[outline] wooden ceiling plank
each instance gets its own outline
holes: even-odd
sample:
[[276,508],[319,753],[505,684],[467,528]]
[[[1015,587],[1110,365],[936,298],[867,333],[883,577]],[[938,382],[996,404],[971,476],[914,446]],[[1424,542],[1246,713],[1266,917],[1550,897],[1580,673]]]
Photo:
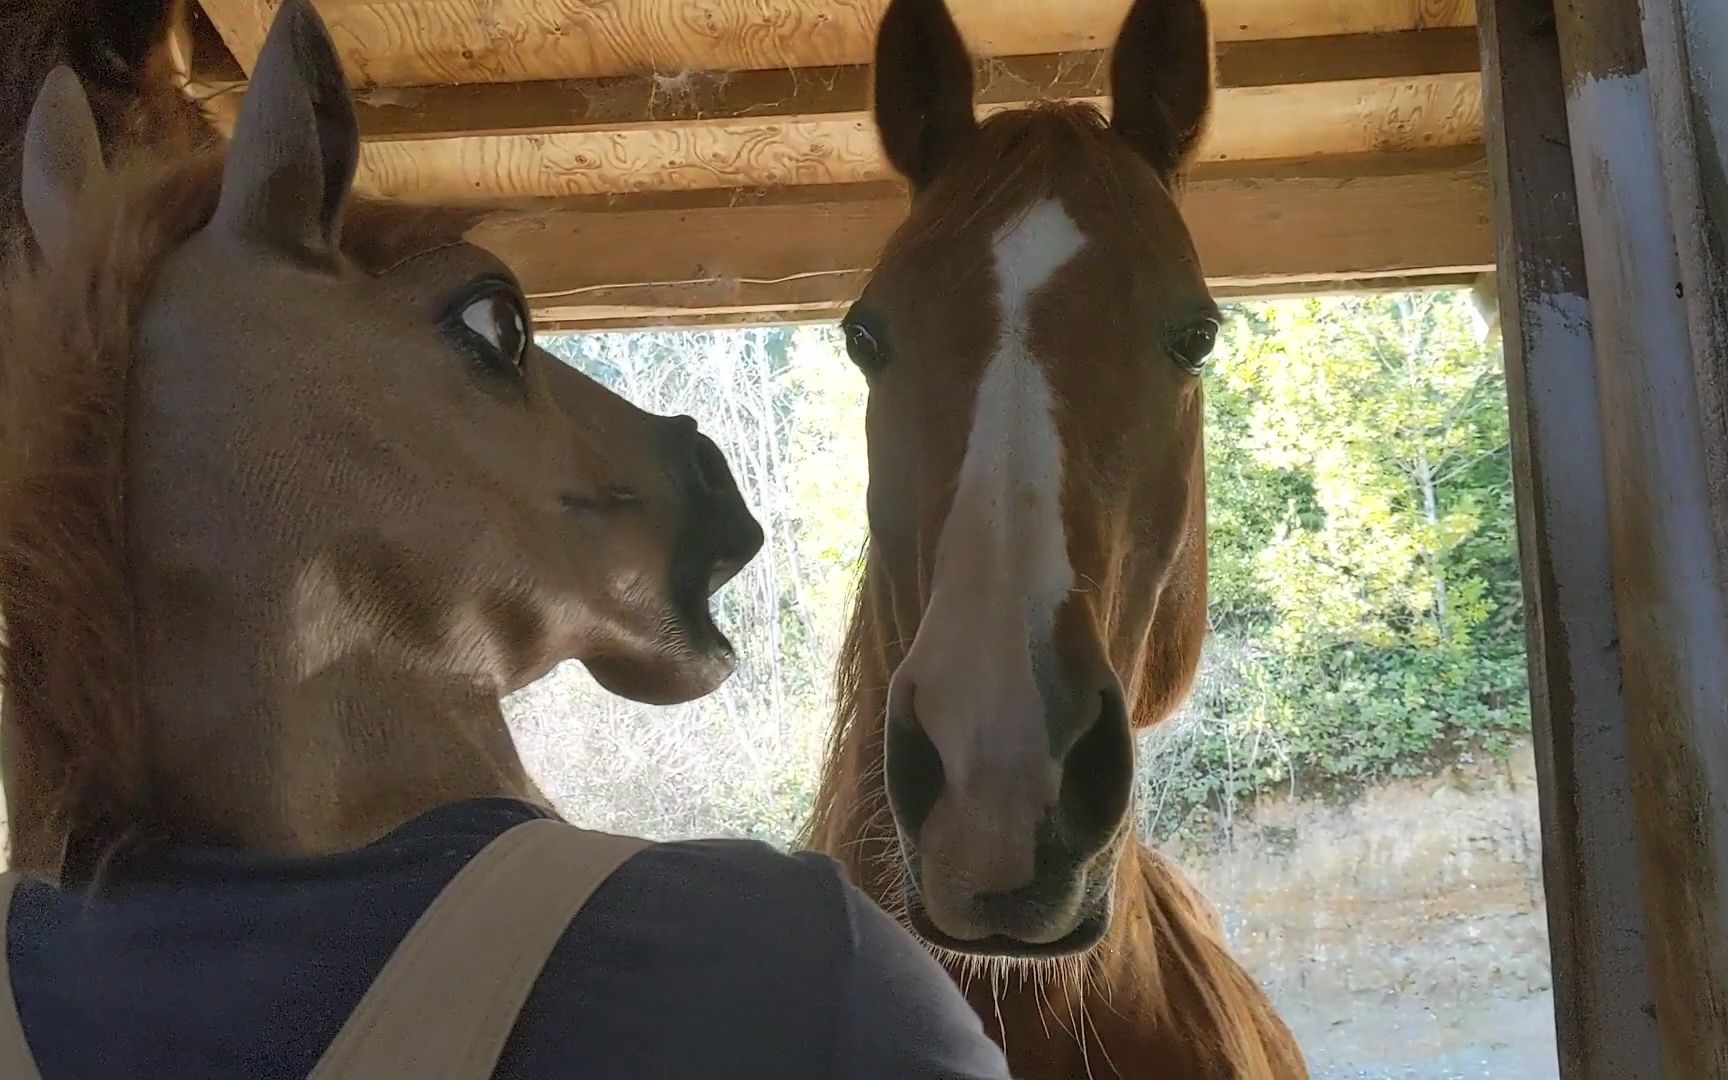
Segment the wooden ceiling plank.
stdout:
[[[227,47],[232,56],[249,75],[261,49],[271,18],[270,12],[261,0],[198,0],[199,5]],[[208,71],[194,71],[194,78],[212,78],[216,74]]]
[[[904,216],[905,203],[876,186],[731,205],[700,199],[682,208],[660,195],[638,210],[627,200],[594,200],[550,209],[497,215],[477,229],[473,238],[510,263],[539,311],[553,321],[661,317],[670,311],[696,315],[760,315],[766,312],[831,310],[855,297],[882,244]],[[1184,210],[1209,279],[1218,289],[1261,294],[1322,283],[1405,276],[1470,275],[1492,268],[1494,251],[1485,168],[1481,158],[1454,152],[1285,163],[1253,173],[1242,166],[1220,168],[1195,178],[1184,196]]]
[[[672,77],[636,76],[509,83],[358,88],[354,97],[363,135],[372,140],[548,133],[700,122],[867,112],[870,102],[870,71],[864,65],[742,72],[699,72]],[[1468,27],[1433,30],[1220,43],[1216,78],[1222,90],[1316,83],[1473,74],[1479,70],[1475,32]],[[1104,96],[1108,90],[1108,53],[1096,51],[1006,57],[978,62],[978,100],[983,107]],[[232,78],[227,71],[196,71],[204,85],[223,88]]]
[[[693,190],[857,183],[892,179],[868,113],[856,112],[750,121],[716,121],[530,135],[370,141],[363,147],[360,182],[366,190],[389,196],[437,200],[542,198],[621,193],[649,189]],[[1481,143],[1481,80],[1472,72],[1415,79],[1397,78],[1236,89],[1220,92],[1215,120],[1197,155],[1201,162],[1405,151]]]
[[[711,0],[699,5],[672,0],[317,0],[355,84],[394,86],[602,77],[660,72],[765,70],[867,63],[886,0]],[[1373,33],[1474,25],[1473,0],[1212,0],[1215,33],[1220,42]],[[978,56],[1006,56],[1104,49],[1112,45],[1129,0],[950,0],[957,22]],[[250,72],[261,41],[268,0],[201,0],[241,64]]]
[[[373,140],[627,129],[646,125],[866,113],[870,106],[870,72],[866,66],[831,67],[734,73],[706,71],[673,78],[645,76],[500,84],[361,88],[355,95],[363,135]],[[1223,44],[1219,50],[1218,83],[1221,90],[1366,80],[1475,75],[1479,67],[1474,30],[1463,28],[1370,35],[1334,36],[1303,41],[1275,40]],[[1090,51],[1000,58],[978,64],[978,102],[985,107],[1104,96],[1108,93],[1108,53]]]
[[[848,303],[815,304],[778,307],[716,310],[693,312],[687,307],[654,309],[629,306],[615,308],[547,309],[538,314],[535,327],[539,333],[573,333],[611,331],[728,328],[768,325],[795,325],[833,323],[844,317]],[[1332,280],[1282,282],[1262,285],[1221,285],[1213,288],[1213,296],[1221,302],[1287,299],[1323,295],[1363,295],[1470,288],[1480,275],[1473,271]]]

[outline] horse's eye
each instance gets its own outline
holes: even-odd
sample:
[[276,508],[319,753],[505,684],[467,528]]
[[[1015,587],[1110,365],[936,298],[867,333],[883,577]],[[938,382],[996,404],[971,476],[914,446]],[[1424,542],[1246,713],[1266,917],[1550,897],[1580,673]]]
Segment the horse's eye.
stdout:
[[481,340],[495,356],[496,361],[512,370],[520,371],[525,363],[530,336],[528,319],[518,298],[507,291],[498,288],[472,299],[460,310],[460,321],[470,332]]
[[1170,355],[1185,372],[1197,375],[1203,371],[1207,360],[1215,347],[1219,324],[1217,317],[1207,316],[1186,325],[1176,332],[1169,344]]
[[863,323],[849,319],[842,327],[848,354],[853,363],[868,375],[881,368],[886,358],[886,353],[875,335]]

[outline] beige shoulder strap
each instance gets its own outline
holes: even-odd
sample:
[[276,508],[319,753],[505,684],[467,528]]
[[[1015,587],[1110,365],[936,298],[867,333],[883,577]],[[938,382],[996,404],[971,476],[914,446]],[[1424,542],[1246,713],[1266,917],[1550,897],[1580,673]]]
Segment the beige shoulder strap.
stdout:
[[8,960],[8,929],[10,905],[17,885],[21,879],[17,872],[0,873],[0,1075],[11,1080],[41,1080],[25,1038],[13,991]]
[[584,831],[560,821],[538,820],[513,827],[476,855],[440,893],[399,946],[314,1070],[311,1080],[488,1080],[542,967],[571,920],[615,869],[649,844],[645,840]]

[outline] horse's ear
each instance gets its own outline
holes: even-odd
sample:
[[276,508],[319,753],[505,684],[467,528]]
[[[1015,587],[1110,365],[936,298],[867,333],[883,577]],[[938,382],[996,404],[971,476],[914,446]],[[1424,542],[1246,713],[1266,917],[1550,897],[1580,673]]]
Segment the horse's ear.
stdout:
[[51,257],[70,241],[78,197],[104,169],[98,130],[84,88],[72,70],[62,64],[49,73],[36,98],[27,125],[22,161],[21,198],[24,214],[39,249]]
[[1203,0],[1135,0],[1120,31],[1111,62],[1111,85],[1113,100],[1113,128],[1163,176],[1170,177],[1186,162],[1201,137],[1211,108],[1213,89],[1212,39]]
[[284,0],[270,29],[237,118],[223,176],[221,194],[213,226],[286,248],[333,248],[337,240],[341,215],[355,172],[359,145],[355,116],[337,53],[320,18],[307,0]]
[[878,37],[874,76],[874,115],[886,157],[917,191],[929,186],[975,130],[972,61],[944,0],[892,0],[883,18]]

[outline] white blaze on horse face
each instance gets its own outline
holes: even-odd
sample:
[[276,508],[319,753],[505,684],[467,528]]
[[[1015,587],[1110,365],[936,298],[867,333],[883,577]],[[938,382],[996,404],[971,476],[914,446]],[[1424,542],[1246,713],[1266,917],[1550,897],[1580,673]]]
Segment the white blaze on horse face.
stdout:
[[1013,887],[1031,879],[1032,829],[1058,792],[1059,770],[1052,758],[1039,670],[1054,661],[1051,645],[1056,612],[1074,584],[1061,508],[1064,456],[1051,385],[1032,343],[1031,314],[1035,299],[1087,241],[1058,199],[1040,202],[997,233],[993,250],[1000,325],[998,341],[977,391],[968,441],[950,509],[938,539],[930,601],[907,659],[895,676],[911,680],[914,711],[942,759],[947,789],[925,825],[922,847],[928,855],[986,877],[1019,880],[975,881],[977,887]]

